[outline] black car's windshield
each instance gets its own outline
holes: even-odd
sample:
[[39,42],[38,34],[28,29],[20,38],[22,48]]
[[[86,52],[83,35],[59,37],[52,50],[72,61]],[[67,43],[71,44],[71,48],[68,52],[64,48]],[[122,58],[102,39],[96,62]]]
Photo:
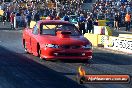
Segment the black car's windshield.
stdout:
[[41,29],[41,34],[48,35],[56,35],[56,32],[59,31],[70,31],[71,32],[71,36],[80,36],[81,34],[78,29],[77,29],[75,25],[69,24],[58,24],[60,25],[56,24],[58,25],[54,24],[43,24],[42,26],[41,24],[40,31]]

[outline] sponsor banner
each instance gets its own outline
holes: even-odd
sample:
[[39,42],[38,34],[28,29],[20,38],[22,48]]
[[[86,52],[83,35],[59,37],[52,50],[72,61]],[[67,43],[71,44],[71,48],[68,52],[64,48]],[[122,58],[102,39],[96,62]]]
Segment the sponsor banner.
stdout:
[[128,39],[124,38],[114,37],[110,36],[109,39],[108,43],[109,42],[106,46],[105,44],[105,48],[109,48],[115,50],[122,51],[123,52],[132,53],[132,39]]

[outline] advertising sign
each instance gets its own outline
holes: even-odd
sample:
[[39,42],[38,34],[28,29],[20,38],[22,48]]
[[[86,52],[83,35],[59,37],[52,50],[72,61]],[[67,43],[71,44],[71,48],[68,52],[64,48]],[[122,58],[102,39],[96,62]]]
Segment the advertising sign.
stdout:
[[115,50],[121,51],[129,53],[132,53],[132,39],[128,39],[124,38],[114,37],[110,36],[109,39],[109,44],[106,46],[104,47],[109,48]]

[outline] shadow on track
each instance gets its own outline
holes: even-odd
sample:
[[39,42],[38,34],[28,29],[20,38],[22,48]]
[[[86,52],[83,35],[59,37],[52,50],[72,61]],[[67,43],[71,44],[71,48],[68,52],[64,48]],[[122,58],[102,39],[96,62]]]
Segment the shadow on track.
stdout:
[[73,59],[67,60],[68,59],[65,59],[61,60],[56,60],[52,62],[64,63],[89,63],[91,61],[89,60],[71,60]]
[[123,55],[121,54],[107,53],[94,53],[93,56],[93,60],[92,58],[91,64],[105,64],[118,65],[132,65],[132,60],[130,56]]
[[86,88],[85,86],[81,85],[80,85],[76,82],[66,77],[65,74],[57,72],[45,66],[30,59],[19,54],[19,55],[4,48],[0,46],[0,78],[3,80],[0,80],[0,84],[2,88]]

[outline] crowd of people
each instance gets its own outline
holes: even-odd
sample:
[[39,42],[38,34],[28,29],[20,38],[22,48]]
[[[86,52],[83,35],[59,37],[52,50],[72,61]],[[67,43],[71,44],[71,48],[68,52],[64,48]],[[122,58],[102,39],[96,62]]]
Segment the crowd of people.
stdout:
[[[52,2],[47,1],[47,2],[44,0],[40,2],[38,1],[39,2],[34,1],[36,2],[30,1],[26,2],[21,0],[21,1],[5,2],[1,2],[0,7],[0,9],[4,10],[3,20],[5,20],[13,22],[13,17],[16,16],[16,21],[20,21],[15,23],[20,23],[16,25],[19,25],[17,26],[24,25],[24,20],[26,24],[29,21],[33,20],[37,21],[40,20],[40,17],[45,17],[49,16],[56,17],[58,15],[59,15],[61,19],[65,14],[69,15],[80,14],[82,12],[81,7],[81,5],[82,1],[80,0],[65,1],[65,0],[56,4],[55,5],[54,0],[50,1]],[[52,4],[54,6],[48,6]],[[55,6],[56,5],[58,6]]]
[[[125,18],[126,18],[126,14],[131,14],[132,12],[132,1],[130,0],[97,0],[95,4],[93,4],[92,8],[93,18],[100,19],[104,19],[109,20],[109,21],[114,23],[113,25],[115,29],[119,30],[120,26],[122,25],[127,27],[127,21]],[[127,29],[129,28],[126,28],[126,30],[131,30],[129,29],[131,28]],[[130,17],[129,19],[131,19]]]
[[[41,19],[41,17],[49,17],[52,19],[58,19],[66,17],[68,17],[71,15],[77,15],[78,19],[79,28],[85,32],[91,32],[93,25],[98,25],[97,21],[101,19],[105,20],[109,20],[111,23],[114,22],[114,27],[119,30],[120,26],[119,24],[123,24],[125,23],[127,28],[126,29],[128,32],[130,29],[130,25],[131,19],[127,19],[128,18],[132,16],[128,16],[129,15],[131,14],[132,8],[132,1],[124,0],[95,0],[97,1],[93,4],[92,5],[92,10],[83,10],[81,5],[83,4],[84,0],[50,0],[46,0],[38,1],[40,0],[31,1],[27,1],[19,0],[15,1],[15,0],[12,2],[1,2],[0,5],[0,9],[4,10],[3,19],[3,21],[10,21],[13,26],[14,24],[14,17],[16,17],[16,27],[23,26],[29,26],[31,21],[32,20],[37,21]],[[87,22],[87,29],[85,30],[84,26],[83,22]],[[69,17],[68,20],[66,21],[69,21]],[[128,15],[125,15],[127,14],[128,12]],[[127,18],[125,17],[127,16]],[[128,21],[130,22],[127,22]]]

